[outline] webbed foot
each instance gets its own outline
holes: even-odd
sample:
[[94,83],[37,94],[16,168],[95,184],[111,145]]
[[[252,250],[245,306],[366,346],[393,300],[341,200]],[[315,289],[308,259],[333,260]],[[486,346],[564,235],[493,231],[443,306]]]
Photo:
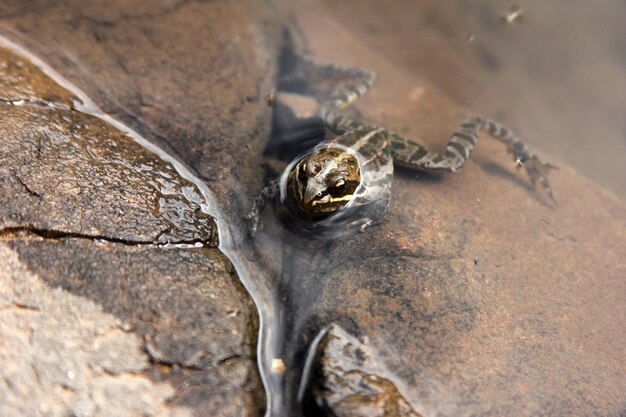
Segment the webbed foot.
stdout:
[[524,167],[534,187],[538,182],[551,199],[555,201],[550,184],[548,180],[548,175],[550,170],[559,168],[556,166],[542,160],[535,155],[528,156],[516,156],[516,163],[519,168]]
[[373,220],[369,218],[363,218],[361,219],[355,220],[351,222],[347,225],[347,229],[352,232],[358,231],[359,233],[363,233],[370,227],[374,224]]
[[243,217],[247,227],[248,233],[251,237],[255,236],[261,224],[261,215],[266,207],[276,196],[279,192],[279,179],[274,179],[268,186],[264,188],[256,199],[249,213]]

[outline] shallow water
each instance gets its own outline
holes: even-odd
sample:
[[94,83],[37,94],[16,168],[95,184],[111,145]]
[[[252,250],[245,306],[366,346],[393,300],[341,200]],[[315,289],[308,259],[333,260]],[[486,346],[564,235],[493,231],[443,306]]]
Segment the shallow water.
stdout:
[[[490,115],[514,128],[528,143],[547,153],[558,162],[574,167],[585,176],[625,198],[626,194],[626,88],[626,30],[624,24],[626,17],[626,6],[623,2],[609,1],[594,3],[579,0],[571,2],[531,0],[507,3],[496,0],[451,1],[444,3],[427,0],[395,0],[383,9],[376,1],[357,2],[353,1],[336,2],[324,0],[322,13],[338,22],[363,43],[394,65],[415,73],[429,81],[469,110],[484,115]],[[511,15],[518,16],[513,21],[505,20]]]
[[[426,1],[410,2],[398,1],[383,8],[377,3],[330,2],[320,11],[315,3],[305,2],[291,9],[316,55],[331,56],[343,63],[358,55],[368,55],[351,49],[355,38],[362,49],[374,51],[375,58],[387,59],[389,66],[418,74],[474,112],[493,115],[515,127],[530,145],[547,152],[558,161],[571,164],[592,179],[622,195],[626,192],[626,174],[623,117],[626,113],[626,70],[623,47],[619,46],[624,34],[623,21],[626,9],[616,4],[601,7],[582,3],[563,5],[527,2],[516,8],[494,1],[445,4]],[[329,280],[346,278],[332,271],[355,271],[367,265],[364,275],[381,276],[368,284],[381,293],[399,299],[397,286],[384,281],[408,266],[393,263],[375,268],[368,259],[367,244],[361,236],[315,244],[281,229],[275,222],[257,239],[265,264],[273,271],[275,296],[266,331],[259,338],[264,341],[261,361],[265,366],[270,392],[274,392],[271,415],[295,415],[293,398],[302,399],[307,349],[326,325],[334,322],[362,336],[361,324],[347,313],[341,300],[359,299],[355,293],[348,292],[335,297],[328,296]],[[476,315],[481,315],[481,302],[474,297],[440,289],[449,299],[449,305],[433,315],[402,316],[403,320],[414,321],[423,337],[429,337],[428,323],[448,314],[453,321],[446,342],[457,343],[454,339],[475,326]],[[427,288],[444,276],[464,273],[447,271],[453,264],[440,265],[444,270],[433,273],[421,263],[439,264],[441,252],[432,257],[429,251],[386,250],[382,240],[372,248],[373,257],[416,257],[418,264],[408,267],[408,276],[422,275],[420,284]],[[421,386],[404,373],[407,368],[393,367],[383,372],[406,395],[413,391],[407,384]],[[271,358],[282,358],[286,364],[285,380],[271,376]],[[347,48],[338,47],[332,36],[347,37]],[[429,366],[413,362],[414,373]],[[394,347],[394,342],[378,344],[382,349]],[[387,74],[377,68],[383,86]],[[416,88],[410,96],[423,94],[422,88]],[[330,17],[331,24],[319,24],[324,17]],[[457,282],[461,293],[467,283]],[[440,396],[439,404],[450,401]],[[488,167],[487,172],[494,174],[497,170]],[[373,302],[364,297],[359,303]],[[404,226],[396,221],[392,228]],[[437,48],[448,49],[442,54]]]
[[[482,386],[479,369],[498,369],[501,373],[496,383],[516,379],[514,387],[538,380],[538,375],[514,374],[519,362],[551,370],[545,362],[573,364],[583,355],[552,344],[557,338],[574,338],[576,331],[561,335],[562,316],[574,317],[586,331],[597,325],[585,309],[578,313],[571,300],[589,306],[600,295],[620,289],[615,270],[606,274],[605,290],[598,290],[591,276],[588,287],[578,279],[581,269],[576,263],[550,271],[552,280],[539,275],[546,269],[544,252],[566,250],[579,256],[581,249],[568,243],[585,235],[585,231],[561,218],[574,218],[572,213],[555,212],[529,189],[526,178],[503,170],[489,169],[485,160],[500,164],[506,156],[486,153],[478,156],[482,165],[467,168],[469,176],[460,179],[416,178],[414,173],[400,170],[394,184],[394,201],[386,223],[365,234],[321,241],[285,228],[269,209],[256,239],[248,238],[242,218],[258,190],[244,182],[261,172],[252,168],[253,175],[221,177],[226,189],[245,192],[217,198],[202,179],[186,166],[198,161],[181,161],[115,118],[102,112],[91,99],[36,57],[8,41],[2,42],[34,62],[83,101],[77,108],[102,119],[175,166],[180,175],[194,183],[202,196],[201,209],[217,218],[221,250],[228,256],[257,306],[261,318],[258,351],[259,365],[266,389],[269,417],[298,416],[304,395],[310,346],[325,327],[333,322],[370,343],[378,353],[383,375],[392,381],[417,410],[443,410],[452,414],[485,404],[486,394],[468,388]],[[400,46],[386,51],[384,45],[411,41],[411,36],[433,37],[432,33],[420,32],[420,10],[385,17],[381,26],[367,34],[363,26],[380,24],[373,5],[362,9],[357,20],[345,18],[356,9],[341,5],[326,11],[316,5],[312,15],[299,15],[306,36],[311,37],[314,51],[329,61],[378,65],[381,89],[372,91],[370,102],[359,110],[412,135],[452,131],[456,126],[438,114],[462,114],[430,91],[441,89],[470,108],[487,114],[500,111],[528,136],[547,137],[552,125],[565,126],[569,120],[535,115],[529,109],[538,97],[524,101],[514,110],[499,100],[499,90],[511,74],[482,80],[482,69],[468,77],[466,68],[441,69],[442,63],[421,66],[418,53],[405,54]],[[484,26],[453,26],[452,34],[472,33],[471,46],[485,60],[507,48],[493,49],[483,42],[502,9],[492,3],[482,15],[487,21]],[[498,350],[516,332],[531,335],[544,350],[519,338],[512,354]],[[444,127],[426,127],[424,131],[414,130],[414,106]],[[494,105],[481,103],[474,92],[495,89]],[[386,35],[380,32],[386,27],[403,27],[388,22],[400,19],[409,29]],[[484,341],[484,356],[499,356],[501,363],[491,363],[472,348]],[[604,333],[589,342],[597,347],[612,345]],[[424,93],[441,107],[415,104]],[[562,149],[566,134],[558,136],[559,147],[551,148],[550,142],[540,143],[541,149]],[[519,202],[516,207],[495,198],[504,193]],[[451,49],[469,46],[466,39],[454,38]],[[596,363],[582,360],[582,373],[592,372]],[[448,6],[433,8],[430,16],[445,15]],[[549,293],[566,306],[554,307],[544,293]],[[443,144],[446,138],[428,135],[430,144]],[[616,122],[610,121],[611,143],[615,143]],[[510,272],[525,269],[539,280]],[[599,262],[597,247],[585,255]],[[515,30],[534,30],[521,20]],[[591,375],[589,388],[605,376]],[[577,373],[565,373],[564,379],[577,380]],[[573,281],[581,293],[570,293]],[[353,33],[341,26],[349,20]],[[472,184],[478,179],[494,186]],[[445,86],[446,77],[459,81]],[[594,311],[595,317],[604,318],[606,313]],[[533,7],[528,7],[528,20],[533,17]],[[446,46],[439,37],[433,45]],[[524,116],[534,127],[525,128]],[[545,223],[555,225],[547,233]],[[524,90],[524,84],[515,86],[514,90]],[[534,92],[547,87],[539,83]],[[526,73],[526,82],[534,78]],[[408,73],[418,72],[414,79]]]

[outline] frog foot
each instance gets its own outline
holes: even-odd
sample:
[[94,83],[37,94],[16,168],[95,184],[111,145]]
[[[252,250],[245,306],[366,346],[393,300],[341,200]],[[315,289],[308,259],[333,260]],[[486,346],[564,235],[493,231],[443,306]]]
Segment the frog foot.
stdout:
[[256,199],[249,213],[243,217],[248,229],[248,233],[251,237],[255,236],[261,224],[261,216],[263,211],[266,207],[279,193],[279,180],[278,178],[270,182],[270,184],[262,190],[260,194]]
[[543,161],[535,155],[531,155],[526,157],[522,156],[516,156],[516,164],[518,168],[524,167],[534,187],[538,182],[551,199],[555,201],[548,178],[549,170],[558,169],[558,167],[548,162]]
[[252,211],[244,216],[244,221],[247,227],[247,231],[250,237],[255,237],[259,228],[263,225],[261,225],[259,213],[254,211]]
[[347,224],[347,229],[352,232],[356,232],[363,233],[374,224],[374,221],[368,218],[361,218],[363,219],[358,219],[351,222]]

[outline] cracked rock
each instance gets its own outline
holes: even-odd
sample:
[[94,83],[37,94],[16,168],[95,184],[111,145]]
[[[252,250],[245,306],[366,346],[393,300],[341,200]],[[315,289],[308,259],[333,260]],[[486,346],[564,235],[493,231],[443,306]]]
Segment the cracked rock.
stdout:
[[[133,243],[201,242],[216,245],[216,232],[213,219],[201,210],[201,197],[194,185],[180,177],[172,166],[134,142],[130,137],[98,118],[69,108],[52,107],[48,104],[63,104],[53,99],[77,100],[28,61],[3,48],[0,52],[0,79],[9,80],[0,84],[1,93],[10,101],[0,105],[0,193],[0,228],[12,230],[26,229],[54,233],[63,233],[97,239],[111,239]],[[45,107],[34,103],[46,103]]]
[[136,143],[131,137],[98,117],[77,110],[79,100],[27,60],[0,47],[0,333],[0,415],[48,416],[260,416],[264,408],[263,393],[255,362],[256,309],[226,259],[217,249],[217,234],[214,219],[206,213],[206,201],[196,185],[181,177],[172,165]]

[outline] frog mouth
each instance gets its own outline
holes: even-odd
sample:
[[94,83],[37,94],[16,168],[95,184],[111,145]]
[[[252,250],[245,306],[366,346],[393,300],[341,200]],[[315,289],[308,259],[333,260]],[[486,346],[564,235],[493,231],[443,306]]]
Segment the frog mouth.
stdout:
[[313,207],[317,206],[330,204],[335,203],[339,204],[342,203],[346,203],[350,201],[353,197],[353,195],[351,194],[339,197],[333,197],[328,194],[326,195],[320,199],[314,200],[309,203]]
[[300,204],[296,203],[295,205],[301,217],[308,218],[315,220],[322,220],[338,212],[345,207],[352,198],[352,195],[347,195],[339,197],[334,197],[330,194],[326,194],[321,197],[317,197],[307,202],[300,201]]

